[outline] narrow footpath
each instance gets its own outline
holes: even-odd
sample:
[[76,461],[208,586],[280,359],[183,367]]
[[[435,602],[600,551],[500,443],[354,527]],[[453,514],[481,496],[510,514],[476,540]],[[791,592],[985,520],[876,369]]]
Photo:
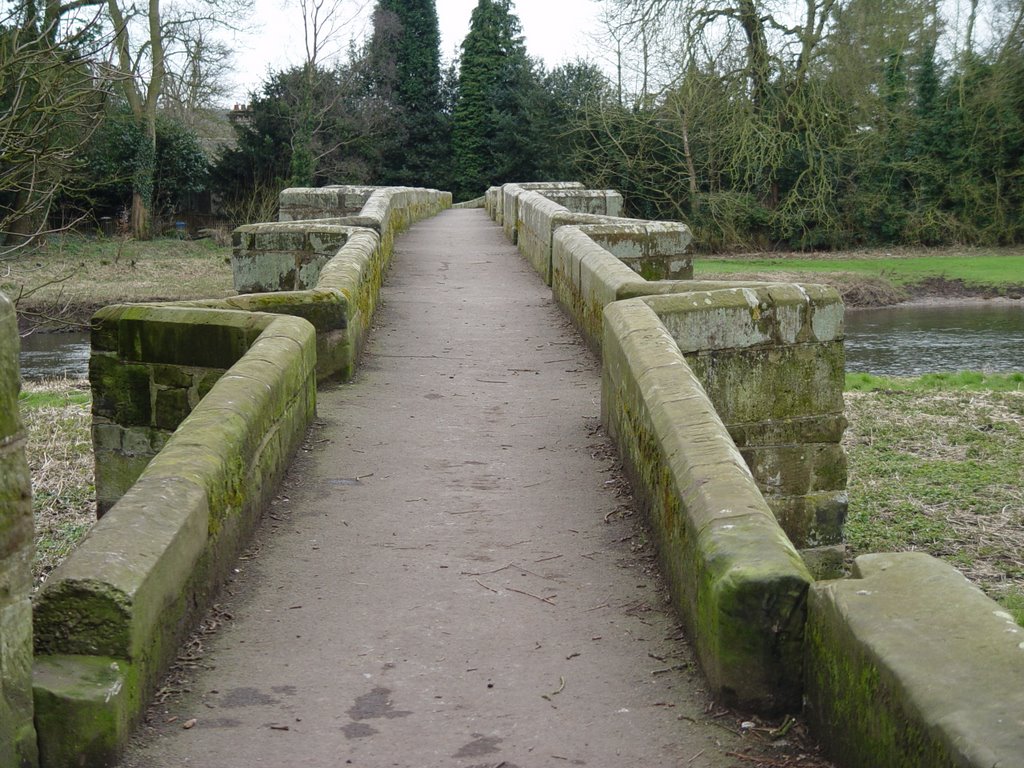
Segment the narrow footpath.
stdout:
[[726,753],[746,750],[754,736],[734,736],[735,719],[710,717],[699,671],[655,576],[643,534],[629,510],[599,423],[600,367],[550,298],[550,292],[481,210],[453,210],[418,225],[400,238],[373,330],[355,382],[320,390],[317,422],[259,533],[208,624],[218,629],[196,639],[186,653],[194,657],[163,690],[123,764],[125,768],[311,766],[534,768],[552,766],[725,768],[744,764]]

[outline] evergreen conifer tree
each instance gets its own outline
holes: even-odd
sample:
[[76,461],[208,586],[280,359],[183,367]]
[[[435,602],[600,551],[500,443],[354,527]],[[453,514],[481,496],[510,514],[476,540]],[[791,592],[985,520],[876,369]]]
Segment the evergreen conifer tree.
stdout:
[[511,0],[480,0],[471,17],[470,30],[462,44],[458,94],[453,117],[453,147],[456,178],[453,190],[459,200],[481,195],[488,186],[507,181],[529,181],[536,175],[534,132],[537,126],[536,114],[540,108],[540,86],[522,39],[519,20],[513,12]]
[[378,182],[388,184],[444,188],[448,183],[449,147],[447,124],[442,108],[439,25],[434,0],[378,0],[374,16],[374,29],[370,55],[378,92],[394,108],[395,122],[390,140],[382,147]]

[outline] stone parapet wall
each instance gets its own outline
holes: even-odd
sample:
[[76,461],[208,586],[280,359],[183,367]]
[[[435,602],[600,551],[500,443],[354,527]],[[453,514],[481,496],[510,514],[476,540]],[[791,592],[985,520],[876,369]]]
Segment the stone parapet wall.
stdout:
[[653,309],[641,300],[616,302],[606,307],[602,393],[602,420],[619,451],[658,542],[658,551],[677,608],[687,624],[699,658],[716,697],[730,705],[770,712],[799,709],[802,692],[802,653],[807,590],[812,579],[795,548],[777,522],[715,408],[672,337]]
[[838,765],[862,768],[986,768],[1024,765],[1024,686],[1024,628],[951,566],[923,553],[861,555],[855,562],[851,579],[815,583],[809,595],[806,666],[806,712],[818,739]]
[[35,729],[33,721],[32,668],[32,612],[30,599],[32,594],[33,522],[30,475],[25,456],[25,436],[19,413],[18,398],[20,389],[19,340],[14,309],[9,300],[0,292],[0,766],[32,768],[38,764]]
[[359,215],[371,195],[380,188],[371,186],[341,185],[331,185],[317,188],[289,188],[282,191],[279,196],[279,208],[278,217],[280,222],[341,217]]
[[[451,206],[451,193],[409,188],[330,187],[321,189],[289,189],[281,193],[282,210],[315,212],[321,217],[304,221],[292,220],[243,226],[234,231],[232,260],[235,288],[244,295],[218,300],[180,302],[176,305],[267,312],[300,316],[312,322],[317,331],[317,373],[320,380],[331,378],[349,379],[353,374],[393,251],[394,236],[416,222]],[[361,206],[354,215],[339,216],[361,200]]]
[[503,228],[507,238],[515,245],[518,239],[519,197],[526,192],[546,190],[554,191],[565,190],[582,190],[584,186],[581,182],[528,182],[501,185],[497,190],[495,204],[495,219]]
[[[98,313],[94,341],[104,372],[120,366],[113,393],[94,378],[94,396],[109,419],[102,426],[117,427],[119,418],[136,416],[134,408],[155,410],[162,394],[179,390],[166,408],[169,422],[183,418],[171,435],[159,434],[163,445],[70,556],[48,578],[35,600],[36,714],[42,766],[111,765],[185,636],[203,611],[245,542],[315,414],[315,329],[301,318],[220,310],[134,305],[109,307]],[[198,378],[212,378],[217,378],[203,398],[193,403]],[[99,465],[111,457],[97,454]]]
[[313,214],[320,218],[245,226],[235,233],[234,271],[237,287],[251,292],[225,299],[107,307],[94,316],[90,376],[93,398],[98,509],[103,515],[76,551],[50,575],[36,602],[34,694],[42,766],[113,765],[155,686],[248,537],[314,415],[317,379],[352,376],[391,256],[394,236],[416,221],[450,206],[451,195],[429,189],[334,187],[326,190],[288,190],[282,197],[283,218]]
[[837,290],[817,285],[777,284],[751,287],[746,286],[643,298],[644,302],[656,312],[710,398],[781,526],[817,575],[839,575],[842,562],[843,527],[847,509],[847,469],[845,453],[840,443],[845,426],[843,395],[844,381],[843,306]]
[[[847,509],[845,454],[839,443],[846,424],[843,414],[844,359],[842,341],[843,306],[836,291],[820,286],[725,281],[647,280],[608,246],[630,257],[658,258],[693,269],[685,254],[690,231],[682,224],[621,220],[611,224],[562,226],[555,231],[552,252],[552,294],[593,347],[601,350],[602,316],[610,303],[643,296],[669,329],[733,436],[774,513],[817,576],[837,576],[843,564],[842,531]],[[546,210],[552,207],[527,199],[520,210]]]

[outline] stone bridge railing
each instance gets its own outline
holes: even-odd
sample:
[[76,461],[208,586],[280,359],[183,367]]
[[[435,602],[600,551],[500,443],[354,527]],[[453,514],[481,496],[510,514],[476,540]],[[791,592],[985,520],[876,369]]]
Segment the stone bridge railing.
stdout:
[[[243,546],[314,415],[317,379],[351,377],[390,260],[394,235],[414,222],[450,206],[450,194],[430,190],[338,187],[321,190],[286,190],[281,197],[283,221],[237,229],[232,263],[237,290],[254,292],[221,300],[107,307],[94,315],[90,367],[99,520],[77,549],[50,575],[35,597],[34,631],[29,613],[31,520],[17,409],[16,343],[9,303],[0,300],[0,402],[3,406],[0,501],[0,766],[36,766],[47,768],[113,765],[157,684]],[[320,217],[298,222],[297,215]]]
[[[816,286],[692,281],[687,228],[679,224],[620,219],[616,193],[584,190],[579,184],[538,185],[488,189],[484,205],[505,228],[603,359],[602,412],[649,516],[674,596],[716,694],[725,701],[769,711],[805,709],[819,736],[842,766],[990,766],[1023,763],[1022,628],[953,569],[923,554],[858,557],[852,579],[813,580],[836,566],[841,544],[845,466],[837,441],[842,430],[842,307],[833,291]],[[109,307],[95,316],[91,370],[98,495],[104,515],[78,550],[50,577],[36,599],[34,632],[29,608],[31,543],[30,491],[17,406],[17,347],[13,311],[0,295],[0,766],[111,766],[150,694],[272,491],[314,410],[316,379],[351,375],[397,232],[410,223],[450,205],[450,196],[427,190],[338,188],[284,192],[281,218],[319,217],[241,228],[233,260],[237,285],[256,292],[221,301]]]
[[[843,431],[843,309],[836,292],[823,286],[681,280],[689,266],[684,251],[690,235],[684,225],[607,217],[609,194],[565,183],[498,186],[487,191],[486,208],[541,276],[603,361],[602,417],[647,512],[673,596],[714,691],[720,700],[769,711],[804,711],[837,765],[861,768],[1024,765],[1024,688],[1024,629],[953,568],[920,552],[857,557],[850,579],[813,579],[835,574],[841,564],[846,468],[839,440]],[[561,205],[570,189],[573,205]],[[593,193],[594,209],[583,202]]]

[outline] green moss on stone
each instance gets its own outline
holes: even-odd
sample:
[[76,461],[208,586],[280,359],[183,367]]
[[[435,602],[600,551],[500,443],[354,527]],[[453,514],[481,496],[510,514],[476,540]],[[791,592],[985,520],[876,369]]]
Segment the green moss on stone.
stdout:
[[94,415],[110,419],[122,425],[149,425],[151,420],[150,367],[145,365],[125,363],[107,355],[95,353],[90,357],[89,376],[92,393],[92,411]]

